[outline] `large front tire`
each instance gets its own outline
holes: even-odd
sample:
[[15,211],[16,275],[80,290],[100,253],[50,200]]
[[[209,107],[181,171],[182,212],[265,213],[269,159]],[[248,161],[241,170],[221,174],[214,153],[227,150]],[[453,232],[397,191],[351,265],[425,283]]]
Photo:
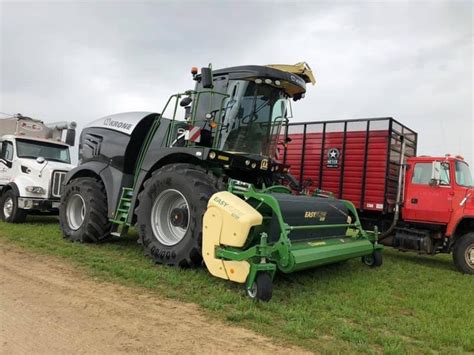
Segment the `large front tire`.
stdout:
[[75,179],[68,183],[64,188],[61,198],[61,202],[59,214],[59,219],[64,238],[76,242],[83,242],[96,243],[105,239],[109,236],[111,228],[111,224],[108,219],[107,210],[107,198],[104,185],[100,180],[89,177],[84,177]]
[[27,211],[18,207],[18,196],[13,190],[9,190],[2,194],[0,201],[0,217],[2,221],[10,223],[23,223],[25,220],[27,215]]
[[455,242],[453,250],[453,261],[457,269],[461,272],[467,274],[474,274],[474,232],[470,232],[462,236]]
[[218,179],[213,175],[209,174],[201,167],[189,164],[175,164],[165,166],[155,171],[149,179],[145,181],[144,188],[138,197],[139,203],[136,210],[139,239],[143,246],[145,254],[153,259],[156,263],[186,267],[198,266],[202,264],[201,248],[202,244],[202,222],[209,198],[217,191]]

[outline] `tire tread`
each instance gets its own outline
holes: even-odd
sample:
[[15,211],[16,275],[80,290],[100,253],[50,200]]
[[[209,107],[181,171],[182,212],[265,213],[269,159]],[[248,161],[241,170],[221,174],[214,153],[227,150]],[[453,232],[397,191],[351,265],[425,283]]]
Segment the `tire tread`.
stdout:
[[[100,179],[91,177],[83,177],[71,181],[64,189],[61,199],[60,220],[61,227],[63,231],[63,237],[72,241],[88,243],[97,243],[107,239],[111,229],[111,224],[108,219],[107,197],[104,184]],[[90,210],[88,214],[88,220],[83,223],[87,223],[77,231],[73,231],[69,229],[65,214],[66,214],[67,197],[78,188],[85,193],[83,197],[87,200]],[[76,233],[80,230],[82,232]]]
[[[154,171],[148,179],[143,184],[143,188],[138,196],[138,205],[135,211],[136,216],[146,215],[150,212],[143,209],[145,205],[144,201],[148,199],[148,195],[153,188],[153,184],[162,179],[162,175],[169,174],[178,174],[186,177],[197,198],[198,205],[190,205],[191,212],[201,211],[205,211],[207,207],[207,203],[211,195],[219,190],[218,178],[200,166],[183,163],[174,164],[166,165]],[[194,242],[183,255],[175,259],[163,257],[154,253],[152,243],[148,236],[144,231],[144,227],[140,226],[138,229],[139,237],[139,241],[143,246],[145,255],[152,258],[157,263],[185,267],[194,267],[202,265],[201,249],[202,245],[202,228],[198,226],[197,237],[193,238]],[[195,229],[191,233],[196,234]],[[193,217],[198,219],[203,217]]]

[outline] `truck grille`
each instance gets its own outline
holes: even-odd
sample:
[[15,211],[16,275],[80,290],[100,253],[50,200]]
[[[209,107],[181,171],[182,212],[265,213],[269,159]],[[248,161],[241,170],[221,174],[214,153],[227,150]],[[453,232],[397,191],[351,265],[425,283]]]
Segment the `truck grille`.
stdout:
[[52,175],[51,190],[51,195],[54,197],[58,197],[58,199],[61,195],[63,183],[65,179],[67,172],[63,171],[54,171]]

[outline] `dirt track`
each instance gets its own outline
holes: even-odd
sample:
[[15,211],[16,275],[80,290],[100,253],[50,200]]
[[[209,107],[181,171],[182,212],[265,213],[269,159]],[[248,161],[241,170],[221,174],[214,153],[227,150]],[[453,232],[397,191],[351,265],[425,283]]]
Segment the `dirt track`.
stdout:
[[116,353],[122,352],[143,353],[157,352],[178,353],[226,353],[230,351],[238,353],[274,353],[303,352],[296,348],[283,348],[274,344],[271,340],[244,329],[209,320],[195,305],[161,299],[147,292],[107,283],[101,283],[88,279],[64,263],[54,258],[34,254],[0,243],[0,354],[23,353]]

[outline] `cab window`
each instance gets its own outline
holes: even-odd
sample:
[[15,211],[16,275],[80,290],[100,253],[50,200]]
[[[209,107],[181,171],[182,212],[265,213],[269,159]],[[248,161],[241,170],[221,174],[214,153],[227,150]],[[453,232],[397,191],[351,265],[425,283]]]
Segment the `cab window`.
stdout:
[[465,163],[466,162],[456,161],[455,168],[455,173],[456,183],[461,186],[469,187],[473,186],[473,181],[471,173],[469,169],[469,166]]
[[445,162],[443,163],[441,163],[440,180],[440,185],[450,185],[450,167],[449,163]]
[[[431,181],[432,177],[432,163],[416,163],[412,179],[412,184],[420,184],[429,185]],[[450,180],[449,163],[441,163],[440,180],[440,185],[450,185]]]
[[430,183],[432,175],[432,164],[430,163],[417,163],[415,166],[413,175],[412,179],[412,183],[415,184],[426,184],[426,185]]
[[13,145],[12,143],[8,141],[3,141],[5,142],[2,142],[0,157],[1,158],[7,161],[12,161],[13,159]]

